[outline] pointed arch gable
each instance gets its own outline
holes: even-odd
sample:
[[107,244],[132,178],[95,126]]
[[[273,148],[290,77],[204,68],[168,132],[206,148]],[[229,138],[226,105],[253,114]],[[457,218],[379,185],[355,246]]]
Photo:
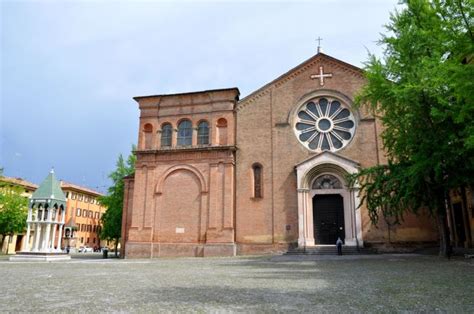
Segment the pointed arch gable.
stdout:
[[358,173],[360,165],[356,162],[331,152],[324,152],[311,157],[297,165],[296,165],[298,189],[308,189],[315,178],[321,174],[326,172],[330,172],[342,179],[342,183],[347,180],[343,179],[349,174]]
[[167,170],[164,173],[158,181],[156,186],[155,189],[155,194],[162,194],[163,189],[163,185],[167,177],[171,175],[173,173],[177,171],[182,171],[182,170],[190,172],[197,178],[200,184],[200,189],[201,193],[206,193],[208,192],[207,187],[206,181],[205,181],[204,177],[200,171],[194,167],[189,165],[176,165],[171,167]]

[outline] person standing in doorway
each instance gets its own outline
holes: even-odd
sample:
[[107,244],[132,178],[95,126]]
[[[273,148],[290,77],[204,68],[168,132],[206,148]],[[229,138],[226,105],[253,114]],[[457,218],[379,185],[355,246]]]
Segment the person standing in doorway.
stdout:
[[339,236],[336,242],[336,244],[338,255],[342,255],[342,245],[343,243],[340,237]]

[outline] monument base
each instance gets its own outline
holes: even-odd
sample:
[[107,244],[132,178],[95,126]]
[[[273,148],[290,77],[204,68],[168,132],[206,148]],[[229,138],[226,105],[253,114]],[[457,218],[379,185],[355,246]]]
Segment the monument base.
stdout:
[[17,254],[10,257],[9,260],[12,261],[26,262],[35,261],[43,262],[46,261],[50,262],[51,261],[59,261],[70,260],[71,256],[66,253],[46,252],[18,252]]

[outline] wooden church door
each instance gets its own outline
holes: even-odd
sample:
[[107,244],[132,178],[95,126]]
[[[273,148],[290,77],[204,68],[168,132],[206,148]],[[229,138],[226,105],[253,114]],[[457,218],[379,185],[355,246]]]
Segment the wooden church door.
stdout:
[[334,246],[339,236],[343,242],[345,237],[344,224],[344,208],[342,195],[337,194],[330,194],[326,195],[315,195],[313,199],[313,210],[314,232],[316,244],[331,244]]

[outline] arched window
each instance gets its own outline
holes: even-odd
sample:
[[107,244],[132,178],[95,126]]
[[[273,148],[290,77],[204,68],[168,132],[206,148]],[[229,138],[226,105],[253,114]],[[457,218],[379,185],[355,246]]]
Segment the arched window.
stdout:
[[167,123],[166,123],[162,125],[161,140],[161,147],[170,147],[172,144],[172,128],[171,124]]
[[151,124],[148,123],[144,125],[144,129],[145,145],[145,149],[151,149],[152,147],[152,136],[153,128]]
[[262,198],[262,166],[257,163],[252,166],[253,172],[253,197],[256,198]]
[[197,141],[198,139],[198,145],[205,145],[209,144],[209,127],[207,122],[205,121],[203,121],[199,123],[198,128],[198,136]]
[[224,118],[220,118],[217,122],[217,141],[219,145],[227,145],[227,120]]
[[332,175],[328,174],[318,177],[313,183],[312,188],[315,189],[342,189],[342,185],[338,178]]
[[192,145],[192,126],[191,121],[187,120],[184,120],[179,123],[178,128],[178,146],[187,146]]

